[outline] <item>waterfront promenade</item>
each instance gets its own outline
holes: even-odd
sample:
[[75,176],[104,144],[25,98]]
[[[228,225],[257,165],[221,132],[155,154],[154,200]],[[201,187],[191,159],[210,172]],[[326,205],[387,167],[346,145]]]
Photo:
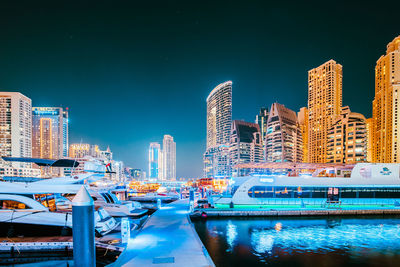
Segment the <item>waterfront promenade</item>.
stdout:
[[189,201],[187,200],[179,200],[164,206],[153,214],[145,224],[140,232],[135,236],[131,238],[126,248],[115,263],[110,266],[114,267],[119,266],[155,266],[159,267],[166,266],[215,266],[194,229],[188,217]]

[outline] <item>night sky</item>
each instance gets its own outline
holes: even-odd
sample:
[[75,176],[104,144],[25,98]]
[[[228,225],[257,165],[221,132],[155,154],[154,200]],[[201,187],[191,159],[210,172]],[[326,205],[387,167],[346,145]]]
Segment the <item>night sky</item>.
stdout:
[[98,143],[104,150],[108,144],[114,153],[114,159],[123,160],[128,166],[147,169],[148,146],[151,141],[161,141],[164,134],[171,134],[177,143],[177,176],[193,177],[202,175],[202,161],[206,140],[206,96],[216,85],[227,80],[233,80],[233,118],[253,121],[260,107],[267,106],[276,101],[296,111],[307,104],[307,71],[332,58],[343,65],[343,105],[349,105],[352,111],[362,113],[367,117],[371,116],[374,91],[374,69],[376,61],[386,50],[386,45],[400,34],[399,2],[379,1],[379,5],[371,6],[366,0],[351,4],[329,1],[305,5],[299,2],[267,1],[244,1],[237,3],[230,1],[170,1],[26,1],[0,1],[0,91],[19,91],[31,98],[34,106],[61,106],[70,108],[70,142]]

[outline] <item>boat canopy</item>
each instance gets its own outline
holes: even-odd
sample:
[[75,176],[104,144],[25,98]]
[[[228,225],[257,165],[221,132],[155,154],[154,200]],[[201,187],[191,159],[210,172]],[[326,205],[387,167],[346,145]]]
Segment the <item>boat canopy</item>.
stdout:
[[2,157],[2,159],[6,161],[19,162],[35,163],[39,166],[61,167],[75,167],[79,166],[79,162],[69,159],[60,159],[56,160],[48,159],[35,158],[15,157]]

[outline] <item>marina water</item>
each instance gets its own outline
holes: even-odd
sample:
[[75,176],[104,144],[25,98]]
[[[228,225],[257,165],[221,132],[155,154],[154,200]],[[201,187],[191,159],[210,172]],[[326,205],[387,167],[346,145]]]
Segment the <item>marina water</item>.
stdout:
[[339,217],[287,218],[230,218],[201,220],[194,222],[196,230],[207,249],[216,266],[327,266],[400,266],[400,216],[383,217],[375,216],[373,217]]

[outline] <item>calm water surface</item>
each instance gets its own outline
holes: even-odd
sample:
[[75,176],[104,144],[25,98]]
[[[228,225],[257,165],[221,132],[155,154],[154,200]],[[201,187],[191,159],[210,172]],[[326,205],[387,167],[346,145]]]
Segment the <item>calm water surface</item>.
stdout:
[[386,267],[395,266],[400,266],[400,217],[360,217],[354,218],[344,217],[324,218],[250,218],[208,219],[204,221],[194,221],[195,227],[203,243],[206,247],[216,266],[319,266],[382,266]]

